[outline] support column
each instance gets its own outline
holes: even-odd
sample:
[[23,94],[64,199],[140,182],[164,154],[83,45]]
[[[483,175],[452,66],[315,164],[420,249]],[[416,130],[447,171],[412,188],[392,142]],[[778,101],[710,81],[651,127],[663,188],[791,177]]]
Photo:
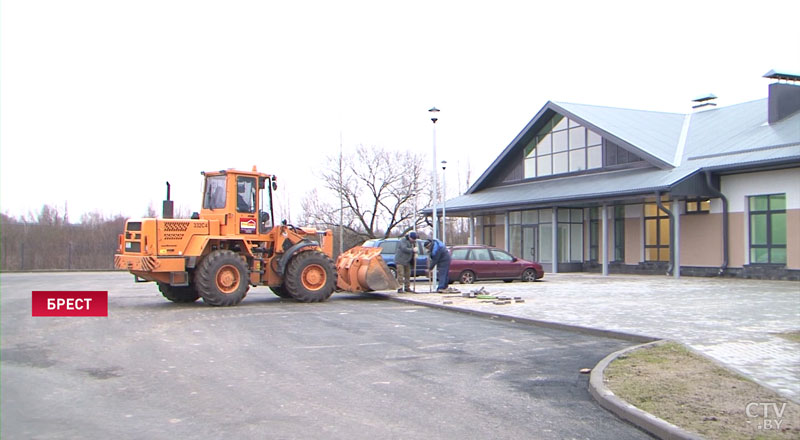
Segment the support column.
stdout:
[[509,225],[509,221],[510,223],[509,216],[510,218],[509,212],[506,212],[504,216],[504,242],[503,249],[507,251],[511,250],[510,249],[509,240],[510,242]]
[[558,273],[558,238],[557,207],[553,207],[552,212],[552,269],[552,273]]
[[474,216],[470,215],[468,219],[468,244],[472,245],[475,244],[475,239],[474,232],[475,234],[474,225],[475,220]]
[[601,239],[602,247],[602,276],[608,276],[609,272],[609,260],[608,253],[609,255],[608,244],[608,206],[604,204],[601,208],[601,217],[602,241]]
[[674,217],[673,226],[673,231],[670,232],[673,234],[674,253],[673,251],[674,258],[673,277],[677,279],[680,278],[680,201],[673,199],[671,208]]

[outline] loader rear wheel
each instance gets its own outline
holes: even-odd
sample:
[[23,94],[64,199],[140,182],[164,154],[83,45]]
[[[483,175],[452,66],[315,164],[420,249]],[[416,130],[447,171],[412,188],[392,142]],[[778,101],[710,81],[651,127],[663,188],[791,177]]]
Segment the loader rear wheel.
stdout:
[[196,301],[199,298],[199,294],[194,286],[172,286],[166,283],[158,282],[158,287],[163,296],[170,301],[177,303],[188,303]]
[[198,292],[205,303],[214,306],[231,306],[236,305],[244,299],[249,288],[249,272],[245,261],[237,254],[228,250],[217,250],[205,257],[198,266],[195,278]]
[[290,295],[295,299],[302,302],[319,302],[327,300],[332,294],[336,285],[336,272],[332,260],[324,254],[318,251],[303,251],[294,256],[287,267],[284,286]]

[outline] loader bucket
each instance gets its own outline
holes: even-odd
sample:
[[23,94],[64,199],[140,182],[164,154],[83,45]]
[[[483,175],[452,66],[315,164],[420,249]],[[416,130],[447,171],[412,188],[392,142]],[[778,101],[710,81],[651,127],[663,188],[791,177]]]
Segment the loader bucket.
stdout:
[[398,285],[389,268],[381,256],[381,248],[377,248],[356,246],[340,255],[337,259],[336,265],[337,275],[337,287],[342,290],[352,292],[363,292],[392,289],[397,289]]

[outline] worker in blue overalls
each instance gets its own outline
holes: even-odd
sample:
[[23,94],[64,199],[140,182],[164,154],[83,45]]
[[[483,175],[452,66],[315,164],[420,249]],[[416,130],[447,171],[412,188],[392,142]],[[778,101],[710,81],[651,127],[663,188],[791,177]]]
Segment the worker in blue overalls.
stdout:
[[435,266],[438,282],[437,289],[437,293],[441,293],[446,292],[448,285],[448,275],[451,259],[450,253],[442,241],[435,239],[431,239],[425,243],[425,246],[429,251],[430,270],[432,271]]

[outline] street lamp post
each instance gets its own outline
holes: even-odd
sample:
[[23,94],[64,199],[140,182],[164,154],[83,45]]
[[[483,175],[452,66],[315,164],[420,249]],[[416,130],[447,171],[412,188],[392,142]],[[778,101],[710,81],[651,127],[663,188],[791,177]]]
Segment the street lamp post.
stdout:
[[442,177],[443,194],[442,195],[442,204],[443,208],[442,213],[442,239],[443,243],[447,244],[446,237],[446,179],[445,172],[447,163],[446,159],[441,162],[443,172]]
[[[438,223],[437,214],[437,203],[438,195],[437,186],[436,137],[436,123],[438,120],[438,112],[441,111],[434,106],[429,111],[431,115],[431,120],[433,123],[433,146],[432,179],[432,194],[433,212],[432,216],[433,220],[433,234],[431,239],[434,240],[437,238]],[[437,285],[437,280],[436,273],[432,270],[430,270],[430,277],[432,285]]]
[[417,227],[418,205],[418,188],[417,190],[416,185],[415,183],[415,188],[413,196],[414,196],[414,207],[413,230],[416,234],[417,232]]
[[433,234],[432,239],[436,239],[438,236],[438,216],[437,212],[438,206],[437,202],[438,198],[437,183],[437,172],[436,167],[437,163],[436,158],[436,123],[438,120],[438,113],[440,110],[433,106],[429,111],[431,115],[431,120],[433,123],[433,156],[432,179],[432,193],[433,209],[432,213],[433,223]]

